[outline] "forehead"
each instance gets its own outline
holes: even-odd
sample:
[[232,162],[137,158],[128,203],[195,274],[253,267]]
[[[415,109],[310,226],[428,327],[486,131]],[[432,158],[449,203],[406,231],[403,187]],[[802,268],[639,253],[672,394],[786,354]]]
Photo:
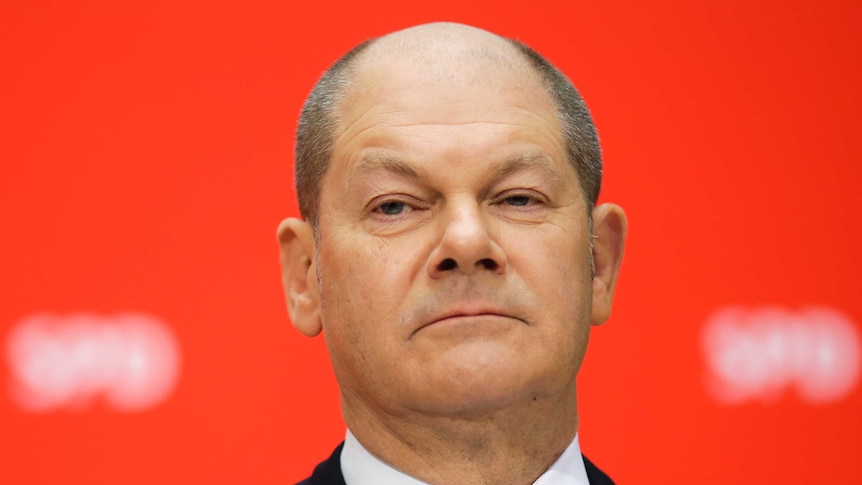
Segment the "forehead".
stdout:
[[560,135],[557,110],[539,75],[513,47],[498,39],[490,45],[466,46],[450,42],[417,48],[413,45],[399,45],[397,50],[385,45],[381,48],[374,46],[358,60],[351,74],[347,89],[338,107],[339,121],[335,134],[335,149],[358,137],[390,128],[411,128],[428,131],[448,126],[496,123],[518,126],[526,130],[533,128],[550,129]]

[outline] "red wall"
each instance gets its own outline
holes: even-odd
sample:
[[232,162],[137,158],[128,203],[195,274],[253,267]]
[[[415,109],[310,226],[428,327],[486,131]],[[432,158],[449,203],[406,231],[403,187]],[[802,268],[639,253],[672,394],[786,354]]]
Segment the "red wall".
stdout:
[[605,151],[606,177],[602,200],[620,203],[630,216],[630,238],[612,321],[594,331],[581,379],[581,446],[620,483],[859,483],[862,479],[862,385],[859,381],[862,302],[859,297],[862,128],[862,8],[858,2],[650,2],[378,2],[289,2],[252,0],[244,2],[3,2],[0,6],[0,207],[3,216],[0,251],[0,483],[288,483],[304,477],[343,436],[337,393],[322,339],[308,340],[291,329],[281,296],[275,228],[283,217],[297,214],[292,187],[292,134],[302,101],[321,72],[344,51],[365,38],[431,20],[455,20],[522,39],[549,57],[575,81],[593,110]]

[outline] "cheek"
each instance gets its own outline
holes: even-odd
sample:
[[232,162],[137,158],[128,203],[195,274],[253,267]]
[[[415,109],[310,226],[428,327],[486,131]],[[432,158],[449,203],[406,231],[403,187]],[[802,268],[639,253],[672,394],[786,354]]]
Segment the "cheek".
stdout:
[[365,240],[355,237],[344,239],[345,244],[322,244],[320,252],[320,275],[324,284],[322,288],[324,328],[338,329],[344,338],[355,337],[361,334],[366,335],[390,328],[398,321],[397,309],[410,285],[411,260],[398,251],[376,240]]
[[321,316],[324,334],[336,374],[344,387],[346,383],[385,379],[387,365],[381,366],[373,363],[391,360],[392,353],[397,352],[399,337],[399,325],[402,315],[402,305],[406,298],[409,282],[405,282],[405,269],[409,263],[406,258],[401,258],[389,248],[355,237],[346,245],[321,244],[319,253],[320,275],[323,282]]
[[569,294],[591,286],[589,238],[586,230],[580,231],[564,226],[546,226],[535,228],[513,228],[503,233],[507,257],[517,272],[529,276],[531,284],[549,290],[554,290]]
[[509,261],[515,271],[533,297],[535,306],[541,313],[540,318],[550,326],[557,335],[562,334],[582,336],[585,327],[589,327],[592,301],[592,281],[590,269],[590,254],[588,243],[582,234],[574,234],[563,237],[557,234],[541,234],[534,238],[522,237],[513,239],[508,252]]

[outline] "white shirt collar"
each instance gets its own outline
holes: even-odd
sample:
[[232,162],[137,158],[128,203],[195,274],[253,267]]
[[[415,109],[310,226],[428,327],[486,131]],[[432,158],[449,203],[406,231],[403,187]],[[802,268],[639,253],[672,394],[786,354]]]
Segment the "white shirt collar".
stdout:
[[[380,460],[365,449],[348,429],[340,459],[343,475],[347,485],[363,485],[367,484],[384,485],[428,485],[394,468]],[[552,464],[550,468],[537,479],[533,485],[589,485],[585,467],[576,434],[573,440],[559,458]]]

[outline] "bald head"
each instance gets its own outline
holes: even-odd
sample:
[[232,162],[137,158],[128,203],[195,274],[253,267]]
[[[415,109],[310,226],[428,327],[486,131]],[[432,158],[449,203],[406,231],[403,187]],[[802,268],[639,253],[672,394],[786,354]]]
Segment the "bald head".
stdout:
[[589,211],[597,200],[601,178],[601,155],[595,130],[589,113],[582,99],[567,78],[537,53],[518,41],[503,38],[478,28],[452,23],[433,23],[408,28],[356,46],[327,70],[312,90],[301,112],[296,139],[296,186],[301,213],[313,226],[317,227],[321,182],[330,164],[334,139],[341,128],[340,124],[344,104],[364,102],[368,90],[378,89],[377,84],[370,80],[376,76],[418,76],[423,82],[454,86],[468,84],[504,86],[510,89],[542,89],[553,104],[570,162],[576,169],[583,194]]
[[357,69],[374,69],[397,60],[401,65],[409,65],[416,73],[434,78],[439,77],[450,80],[468,77],[477,69],[510,73],[519,70],[523,72],[528,71],[528,65],[508,40],[483,30],[459,24],[447,23],[435,23],[413,27],[387,35],[376,40],[356,59]]

